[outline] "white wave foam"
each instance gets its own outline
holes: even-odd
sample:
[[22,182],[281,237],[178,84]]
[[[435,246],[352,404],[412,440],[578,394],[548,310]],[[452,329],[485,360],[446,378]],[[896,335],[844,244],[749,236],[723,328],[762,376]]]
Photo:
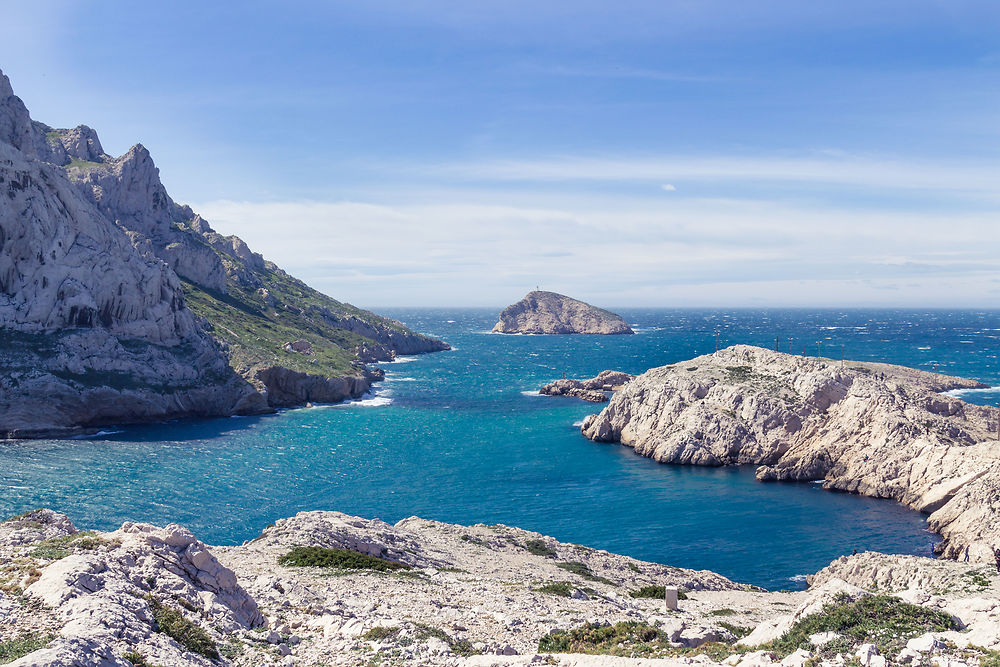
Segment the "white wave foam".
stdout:
[[385,378],[387,382],[413,382],[417,381],[417,378],[406,376],[397,376],[389,374],[386,374],[386,378]]
[[791,581],[796,582],[805,582],[808,575],[802,574],[798,574],[787,578]]
[[457,321],[453,320],[446,320],[447,323],[454,323]]
[[393,361],[381,362],[378,363],[385,364],[392,364],[407,363],[417,361],[419,357],[413,356],[398,356]]
[[71,437],[70,439],[90,439],[102,437],[117,434],[123,433],[125,430],[99,430],[98,432],[91,434],[79,434]]
[[525,396],[530,396],[534,397],[538,396],[542,396],[542,394],[537,390],[530,390],[526,391],[522,391],[521,394]]
[[579,421],[575,422],[572,423],[572,426],[577,427],[582,427],[584,423],[583,419]]
[[366,394],[366,397],[328,406],[328,407],[333,408],[372,407],[381,407],[386,406],[392,403],[393,399],[387,396]]
[[929,346],[919,346],[921,347],[917,347],[916,349],[924,351],[930,350],[933,349]]
[[962,388],[950,390],[942,393],[945,395],[955,397],[960,397],[967,394],[990,393],[995,393],[1000,392],[1000,388],[996,387],[987,387],[985,388]]

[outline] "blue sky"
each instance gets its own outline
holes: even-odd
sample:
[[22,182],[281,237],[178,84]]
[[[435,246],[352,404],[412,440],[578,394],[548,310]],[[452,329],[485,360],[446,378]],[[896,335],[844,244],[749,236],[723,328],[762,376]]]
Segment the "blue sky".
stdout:
[[238,234],[266,256],[334,297],[369,307],[404,305],[505,305],[537,285],[610,306],[997,306],[1000,284],[1000,5],[989,2],[716,2],[520,2],[199,2],[141,3],[37,1],[6,6],[0,29],[0,65],[36,119],[57,126],[92,125],[109,153],[120,154],[139,141],[149,148],[174,199],[194,205],[221,232]]

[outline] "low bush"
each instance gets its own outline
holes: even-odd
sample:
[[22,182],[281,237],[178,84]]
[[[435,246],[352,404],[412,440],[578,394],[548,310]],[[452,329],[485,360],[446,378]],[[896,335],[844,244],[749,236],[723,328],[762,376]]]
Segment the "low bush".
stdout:
[[548,558],[553,558],[557,555],[557,551],[548,546],[544,540],[538,539],[532,539],[524,542],[524,548],[531,554]]
[[48,635],[43,635],[30,633],[26,633],[18,637],[5,640],[0,640],[0,664],[11,662],[28,654],[34,651],[45,647],[51,642],[52,637]]
[[[629,594],[632,598],[646,598],[665,599],[665,586],[661,585],[646,586],[630,591]],[[684,590],[678,589],[678,600],[684,600],[689,599]]]
[[908,639],[927,633],[960,629],[955,620],[948,614],[904,602],[898,598],[886,595],[874,595],[851,601],[844,595],[825,606],[821,612],[806,617],[797,622],[789,631],[765,647],[784,657],[800,648],[811,649],[808,637],[814,633],[835,632],[856,642],[874,643],[883,655],[895,653],[902,649]]
[[301,546],[294,548],[286,554],[280,557],[278,561],[280,565],[291,567],[314,567],[340,569],[357,569],[381,571],[409,570],[411,566],[382,558],[339,548],[307,547]]
[[219,657],[219,652],[213,640],[204,629],[189,620],[177,609],[164,604],[153,596],[148,596],[147,600],[150,606],[157,630],[173,639],[188,650],[216,661]]

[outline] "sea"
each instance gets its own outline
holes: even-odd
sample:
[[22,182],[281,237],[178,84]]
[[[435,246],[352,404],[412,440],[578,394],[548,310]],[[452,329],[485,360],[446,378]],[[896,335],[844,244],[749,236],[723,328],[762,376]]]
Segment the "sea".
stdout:
[[[758,483],[752,467],[701,468],[659,464],[617,444],[592,443],[579,433],[582,420],[602,407],[570,398],[540,396],[537,388],[559,377],[588,378],[607,368],[635,373],[712,352],[716,345],[755,344],[797,354],[893,363],[966,377],[1000,386],[1000,311],[619,309],[636,331],[635,336],[558,336],[490,334],[498,309],[413,309],[381,310],[414,329],[449,341],[452,351],[404,358],[382,365],[387,375],[371,395],[349,403],[290,410],[273,415],[111,427],[90,438],[0,443],[0,516],[45,506],[65,513],[81,528],[110,530],[127,521],[183,524],[208,544],[232,545],[254,538],[269,522],[307,510],[333,510],[393,522],[411,516],[462,524],[508,524],[576,543],[675,566],[717,571],[735,580],[776,590],[804,588],[806,576],[854,549],[930,556],[937,537],[926,529],[925,516],[892,502],[827,491],[816,483]],[[1000,401],[1000,390],[962,392],[964,401],[993,405]]]

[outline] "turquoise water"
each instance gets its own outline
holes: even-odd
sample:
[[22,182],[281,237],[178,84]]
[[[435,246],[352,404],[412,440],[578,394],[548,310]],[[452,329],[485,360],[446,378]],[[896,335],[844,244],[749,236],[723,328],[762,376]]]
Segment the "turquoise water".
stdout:
[[[930,555],[935,537],[926,531],[922,516],[890,502],[828,492],[813,484],[758,484],[751,468],[698,469],[657,464],[620,446],[588,442],[575,425],[600,406],[534,394],[540,385],[554,378],[590,376],[608,367],[634,372],[713,351],[716,329],[723,344],[748,343],[773,346],[776,332],[798,352],[815,353],[817,340],[823,341],[825,356],[839,357],[841,343],[848,358],[892,362],[967,376],[1000,385],[1000,312],[622,310],[640,333],[622,337],[489,335],[497,310],[402,310],[386,312],[418,330],[449,340],[456,350],[386,364],[387,380],[371,399],[351,404],[289,411],[278,415],[134,426],[94,439],[0,444],[0,514],[8,515],[43,505],[68,513],[79,526],[110,529],[127,520],[182,523],[209,543],[230,544],[254,537],[269,521],[309,509],[331,509],[393,521],[412,515],[458,523],[507,523],[575,542],[674,565],[715,570],[740,581],[777,589],[802,587],[801,576],[856,548]],[[1000,401],[997,392],[973,392],[965,398],[983,403]]]

